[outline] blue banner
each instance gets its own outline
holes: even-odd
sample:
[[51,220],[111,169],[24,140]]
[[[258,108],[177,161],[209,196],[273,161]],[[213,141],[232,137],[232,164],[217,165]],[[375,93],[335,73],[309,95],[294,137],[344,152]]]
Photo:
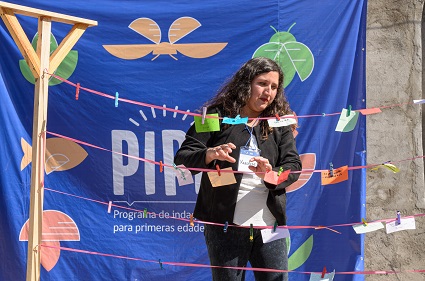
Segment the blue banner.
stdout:
[[[235,1],[114,1],[110,0],[82,1],[21,0],[16,4],[98,21],[98,26],[89,27],[66,57],[55,73],[73,84],[50,77],[46,149],[41,280],[211,280],[210,268],[195,265],[209,265],[203,234],[204,224],[189,222],[199,188],[200,177],[195,175],[193,184],[180,185],[173,167],[173,157],[199,109],[242,64],[254,56],[275,57],[285,72],[285,93],[298,118],[297,146],[306,170],[328,170],[331,162],[334,168],[363,166],[366,160],[365,118],[361,115],[351,132],[335,132],[339,117],[337,113],[350,106],[353,110],[365,108],[365,53],[366,1],[337,0]],[[0,265],[0,280],[25,280],[27,258],[31,168],[31,155],[34,96],[34,78],[4,23],[0,21],[0,128],[0,193],[0,256],[5,257]],[[355,169],[348,172],[348,180],[336,184],[322,185],[320,172],[306,172],[288,189],[287,203],[288,226],[323,226],[359,222],[365,215],[365,169]],[[357,235],[351,227],[337,227],[339,234],[325,229],[290,229],[289,270],[321,273],[324,267],[330,272],[363,271],[363,235]],[[33,46],[37,44],[37,18],[18,15],[18,19]],[[52,22],[51,50],[55,50],[72,27],[67,24]],[[334,280],[364,280],[364,276],[337,274]],[[292,272],[289,280],[309,280],[309,274]],[[246,280],[253,280],[253,273],[248,271]]]

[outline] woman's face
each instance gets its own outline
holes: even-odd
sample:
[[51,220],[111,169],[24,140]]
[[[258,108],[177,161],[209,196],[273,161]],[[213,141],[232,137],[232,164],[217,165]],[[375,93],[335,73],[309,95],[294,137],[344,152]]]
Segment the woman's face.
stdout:
[[255,77],[251,83],[251,95],[247,103],[242,110],[243,114],[251,118],[258,117],[261,113],[267,106],[271,104],[276,96],[279,83],[279,73],[275,71],[265,73],[261,74]]

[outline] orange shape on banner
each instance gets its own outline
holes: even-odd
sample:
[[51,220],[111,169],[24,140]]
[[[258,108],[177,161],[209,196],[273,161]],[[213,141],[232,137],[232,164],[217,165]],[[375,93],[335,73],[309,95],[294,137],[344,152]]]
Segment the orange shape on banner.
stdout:
[[[53,210],[44,210],[42,217],[42,230],[41,237],[42,245],[47,246],[42,248],[41,261],[41,265],[48,271],[52,270],[59,260],[60,254],[60,241],[80,241],[80,233],[78,227],[71,217],[61,211]],[[28,241],[29,237],[29,220],[27,220],[20,230],[19,241]]]
[[334,184],[342,182],[348,180],[348,165],[335,169],[332,177],[331,178],[330,173],[329,169],[328,171],[321,172],[321,184],[324,185]]

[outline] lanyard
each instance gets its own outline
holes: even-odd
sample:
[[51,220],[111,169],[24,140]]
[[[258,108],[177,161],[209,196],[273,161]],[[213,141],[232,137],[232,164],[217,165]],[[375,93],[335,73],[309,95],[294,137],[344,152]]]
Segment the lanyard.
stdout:
[[248,140],[245,145],[247,148],[248,146],[248,145],[250,142],[253,136],[254,125],[255,126],[257,124],[258,120],[259,119],[255,119],[250,131],[249,126],[248,127],[246,123],[245,125],[245,129],[249,132],[250,136]]

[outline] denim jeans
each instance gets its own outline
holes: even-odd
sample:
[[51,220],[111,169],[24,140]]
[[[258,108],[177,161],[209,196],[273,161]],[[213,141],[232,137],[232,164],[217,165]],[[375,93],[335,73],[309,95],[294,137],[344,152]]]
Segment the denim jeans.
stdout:
[[[255,241],[251,242],[249,238],[250,232],[249,228],[232,227],[228,226],[226,234],[223,227],[211,225],[205,225],[204,233],[209,256],[211,265],[215,266],[236,267],[247,267],[248,260],[253,268],[265,268],[287,270],[288,266],[286,239],[280,239],[264,244],[262,240],[260,229],[254,229],[253,236]],[[213,281],[241,281],[245,279],[245,270],[230,269],[224,268],[212,268]],[[288,274],[285,272],[272,272],[254,271],[255,279],[259,281],[288,281]]]

